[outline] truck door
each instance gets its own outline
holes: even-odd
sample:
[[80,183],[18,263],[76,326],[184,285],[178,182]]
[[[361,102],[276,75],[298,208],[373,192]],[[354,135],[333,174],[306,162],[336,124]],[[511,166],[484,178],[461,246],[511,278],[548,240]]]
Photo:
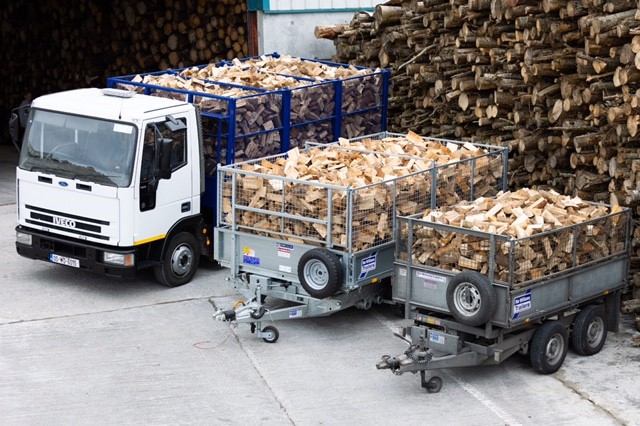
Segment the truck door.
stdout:
[[[158,121],[145,123],[143,145],[140,152],[141,158],[137,181],[139,219],[136,228],[134,243],[139,244],[163,238],[175,223],[180,219],[194,214],[194,206],[192,176],[189,155],[188,144],[197,142],[188,140],[187,122],[185,117],[173,117],[174,123],[169,123],[164,117]],[[165,155],[170,155],[170,175],[161,177],[162,145],[171,144],[171,149]]]

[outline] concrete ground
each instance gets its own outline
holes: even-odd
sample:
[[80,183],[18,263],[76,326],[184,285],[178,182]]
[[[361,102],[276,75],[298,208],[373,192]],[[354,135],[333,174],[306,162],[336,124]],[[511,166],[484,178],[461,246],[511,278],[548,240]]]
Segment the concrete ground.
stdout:
[[388,371],[376,371],[375,364],[383,354],[400,355],[407,346],[391,333],[409,322],[394,315],[388,306],[376,306],[368,311],[350,309],[328,317],[277,322],[281,339],[270,345],[250,333],[248,325],[231,326],[211,318],[216,308],[230,308],[239,297],[226,280],[227,270],[210,266],[201,267],[192,283],[171,290],[157,285],[149,272],[131,281],[115,280],[17,256],[14,245],[15,209],[14,171],[17,158],[11,147],[0,145],[0,366],[0,425],[139,424],[232,424],[296,425],[345,424],[400,425],[424,423],[454,425],[640,425],[640,349],[632,346],[632,337],[640,334],[632,328],[631,317],[624,317],[620,333],[610,335],[601,353],[583,358],[570,351],[562,368],[549,377],[533,373],[526,358],[516,355],[499,366],[438,370],[445,384],[439,394],[428,394],[420,387],[419,375],[395,376]]

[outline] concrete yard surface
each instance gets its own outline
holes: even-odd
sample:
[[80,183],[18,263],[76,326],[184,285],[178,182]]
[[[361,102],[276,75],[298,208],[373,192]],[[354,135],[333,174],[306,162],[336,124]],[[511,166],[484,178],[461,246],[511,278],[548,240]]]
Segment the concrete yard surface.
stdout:
[[[22,258],[15,252],[15,185],[11,180],[14,157],[2,163],[0,199],[0,385],[0,425],[230,424],[291,425],[339,425],[346,424],[397,425],[418,424],[451,425],[640,425],[640,349],[631,344],[637,335],[629,316],[623,316],[620,333],[610,335],[601,353],[583,358],[570,351],[559,372],[547,376],[534,373],[526,356],[516,355],[500,365],[435,371],[445,382],[440,393],[430,394],[421,388],[419,374],[394,375],[387,370],[380,371],[374,366],[382,355],[400,355],[407,345],[392,333],[411,322],[395,315],[390,305],[377,305],[367,311],[349,309],[327,317],[276,322],[281,338],[274,344],[266,343],[251,332],[248,324],[233,325],[213,319],[216,308],[229,309],[240,297],[227,280],[228,270],[211,265],[202,266],[191,283],[174,289],[157,285],[151,272],[143,272],[134,280],[116,280],[65,267]],[[267,298],[268,307],[277,303]]]

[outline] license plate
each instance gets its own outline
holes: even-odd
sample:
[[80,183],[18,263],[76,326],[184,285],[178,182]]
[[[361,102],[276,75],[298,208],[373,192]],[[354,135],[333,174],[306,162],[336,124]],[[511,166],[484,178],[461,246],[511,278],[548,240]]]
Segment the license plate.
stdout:
[[80,266],[80,261],[77,259],[66,257],[51,253],[50,256],[50,261],[54,263],[60,264],[77,268],[81,267]]

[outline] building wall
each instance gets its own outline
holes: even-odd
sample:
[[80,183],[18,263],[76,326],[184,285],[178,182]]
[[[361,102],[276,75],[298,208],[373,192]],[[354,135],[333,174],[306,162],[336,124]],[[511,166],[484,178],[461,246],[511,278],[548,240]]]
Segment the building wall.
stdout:
[[321,13],[270,14],[258,13],[258,50],[260,54],[276,52],[299,57],[325,59],[329,59],[336,51],[332,40],[316,39],[314,35],[314,28],[318,25],[329,25],[349,22],[353,16],[353,12],[335,12],[331,13]]
[[256,14],[256,28],[249,28],[250,33],[253,31],[257,33],[254,38],[257,42],[257,54],[261,54],[277,52],[294,56],[309,58],[328,59],[335,54],[335,48],[331,40],[315,39],[314,32],[315,26],[340,24],[350,22],[355,12],[364,10],[372,12],[379,0],[248,0],[249,10]]
[[374,0],[270,0],[266,1],[263,1],[263,7],[268,11],[307,10],[305,11],[320,10],[326,10],[355,9],[372,8],[382,1]]

